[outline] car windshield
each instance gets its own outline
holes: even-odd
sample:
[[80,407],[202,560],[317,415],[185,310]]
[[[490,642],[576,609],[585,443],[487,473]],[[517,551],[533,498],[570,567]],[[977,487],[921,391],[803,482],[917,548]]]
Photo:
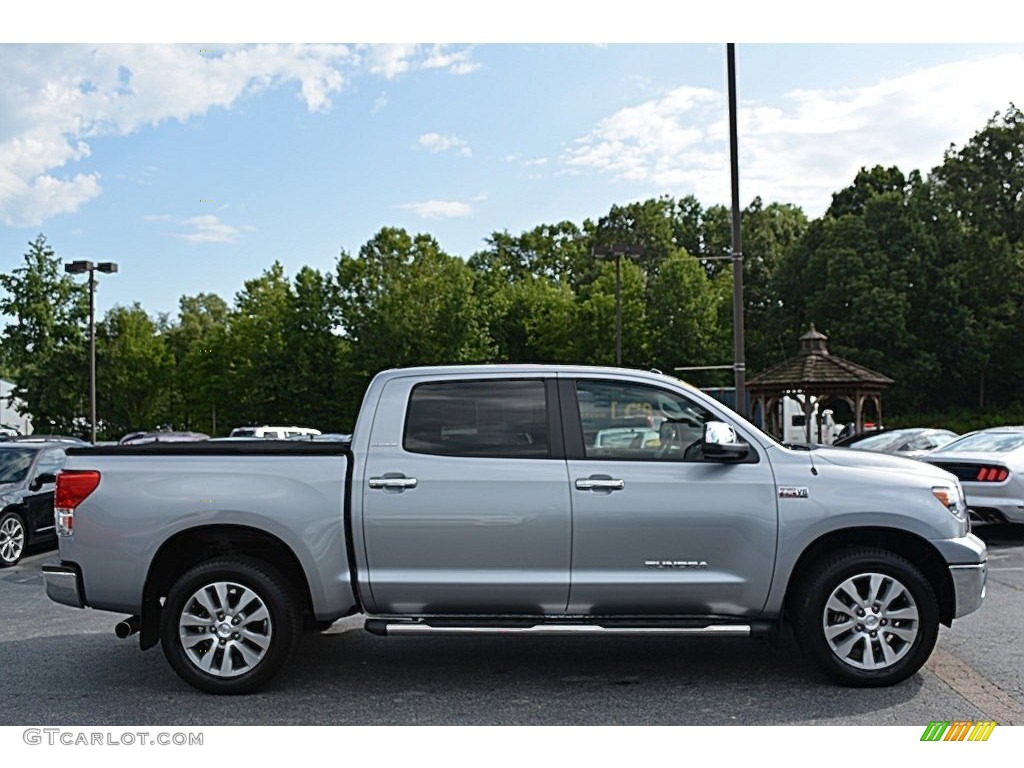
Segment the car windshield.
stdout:
[[850,445],[850,449],[863,450],[868,450],[883,451],[900,445],[913,433],[902,431],[885,432],[862,439]]
[[1011,432],[987,431],[968,435],[943,447],[942,451],[953,453],[978,452],[992,452],[1001,453],[1013,451],[1024,446],[1024,432]]
[[32,450],[4,449],[0,451],[0,483],[19,483],[24,481],[31,465],[36,451]]

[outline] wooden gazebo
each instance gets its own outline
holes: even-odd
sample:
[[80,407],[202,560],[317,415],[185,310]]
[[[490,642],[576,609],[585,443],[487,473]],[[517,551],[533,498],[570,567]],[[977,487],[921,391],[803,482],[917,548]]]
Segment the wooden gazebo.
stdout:
[[802,404],[807,441],[812,442],[814,426],[820,441],[820,424],[812,424],[815,402],[820,414],[830,400],[844,400],[849,404],[854,414],[857,431],[864,431],[865,405],[872,405],[880,424],[882,413],[882,391],[894,383],[892,379],[870,369],[829,353],[826,344],[828,337],[817,331],[812,323],[809,331],[800,337],[800,351],[796,356],[759,374],[748,381],[747,386],[753,406],[760,409],[765,430],[777,435],[782,435],[780,403],[785,396],[793,396]]

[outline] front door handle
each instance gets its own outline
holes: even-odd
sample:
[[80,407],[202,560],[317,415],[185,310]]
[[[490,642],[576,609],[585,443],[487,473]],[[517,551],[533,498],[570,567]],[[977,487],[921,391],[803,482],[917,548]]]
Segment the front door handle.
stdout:
[[418,483],[418,479],[401,476],[392,477],[388,476],[381,477],[371,477],[368,481],[368,487],[376,489],[397,489],[402,490],[416,487]]
[[616,479],[606,476],[593,476],[589,478],[580,478],[575,481],[575,487],[579,490],[606,491],[623,490],[625,485],[624,480],[620,479]]

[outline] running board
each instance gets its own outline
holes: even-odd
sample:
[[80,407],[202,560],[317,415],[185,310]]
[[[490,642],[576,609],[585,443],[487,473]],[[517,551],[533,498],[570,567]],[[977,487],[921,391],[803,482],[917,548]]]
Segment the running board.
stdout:
[[401,621],[391,621],[380,619],[367,619],[364,626],[365,630],[376,635],[522,635],[545,636],[688,636],[749,637],[755,629],[749,624],[718,624],[702,626],[604,626],[597,624],[536,624],[528,626],[472,625],[432,625],[423,622]]

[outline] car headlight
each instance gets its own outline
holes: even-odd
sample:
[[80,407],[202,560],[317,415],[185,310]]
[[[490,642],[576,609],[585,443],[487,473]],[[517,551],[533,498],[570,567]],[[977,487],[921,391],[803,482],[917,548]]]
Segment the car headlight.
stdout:
[[931,490],[936,499],[954,515],[958,520],[965,520],[967,515],[967,508],[966,501],[962,487],[958,481],[955,485],[947,485],[933,486]]

